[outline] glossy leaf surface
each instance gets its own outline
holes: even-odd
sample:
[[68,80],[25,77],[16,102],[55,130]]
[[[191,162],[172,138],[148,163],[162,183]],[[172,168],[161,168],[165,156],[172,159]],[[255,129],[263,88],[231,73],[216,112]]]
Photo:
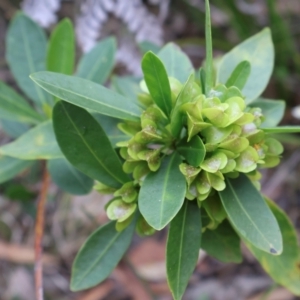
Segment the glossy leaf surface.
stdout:
[[18,174],[26,169],[32,165],[32,161],[20,160],[12,157],[6,156],[1,156],[0,159],[0,183],[3,183],[13,178]]
[[281,100],[271,100],[259,98],[260,99],[256,100],[249,105],[252,107],[258,107],[262,109],[262,112],[265,118],[261,125],[261,127],[273,127],[278,125],[282,119],[284,115],[285,108],[286,106],[285,101]]
[[35,72],[46,70],[45,60],[46,62],[46,52],[47,44],[46,35],[40,27],[28,17],[21,13],[18,13],[14,18],[8,30],[6,41],[6,58],[10,68],[18,84],[25,94],[37,104],[44,104],[52,102],[52,98],[38,86],[30,80],[29,75]]
[[216,229],[212,230],[207,229],[202,236],[201,248],[211,256],[225,263],[231,263],[229,262],[240,263],[242,260],[242,256],[240,246],[240,238],[233,229],[229,222],[226,220],[220,224]]
[[82,173],[71,165],[66,159],[63,158],[59,159],[54,159],[49,161],[47,166],[52,179],[54,183],[64,191],[71,194],[80,195],[88,194],[92,189],[94,182],[91,178]]
[[45,119],[40,115],[29,105],[27,101],[12,89],[2,82],[0,82],[0,118],[19,122],[24,123],[37,124]]
[[135,221],[133,221],[126,229],[118,233],[115,228],[115,222],[111,222],[101,227],[94,232],[90,236],[82,247],[77,255],[72,269],[71,286],[71,291],[77,291],[89,288],[94,286],[106,279],[122,258],[129,246],[135,229]]
[[284,247],[282,255],[276,256],[270,255],[254,247],[246,241],[247,246],[262,265],[265,270],[274,280],[276,282],[284,286],[296,295],[300,295],[300,249],[297,234],[291,222],[288,217],[277,205],[268,199],[268,203],[278,222],[282,233],[283,239],[283,245]]
[[53,113],[53,121],[56,138],[61,149],[68,161],[79,170],[90,177],[99,181],[108,186],[117,188],[128,181],[127,175],[123,172],[121,163],[108,138],[100,125],[88,112],[83,109],[68,103],[61,101],[55,105]]
[[172,108],[172,104],[171,93],[170,85],[167,73],[163,64],[159,58],[152,52],[149,52],[144,55],[142,62],[142,68],[144,76],[145,81],[149,91],[156,105],[168,116],[169,116]]
[[75,58],[75,39],[73,25],[69,19],[64,19],[55,27],[50,37],[48,48],[47,57],[47,70],[50,71],[64,74],[69,75],[73,74]]
[[201,214],[199,209],[195,203],[190,201],[186,201],[174,219],[171,221],[168,236],[166,254],[166,262],[168,283],[172,292],[174,299],[177,300],[181,299],[183,295],[197,263],[200,248],[201,238]]
[[231,51],[224,55],[218,67],[217,74],[217,83],[226,83],[233,71],[239,63],[246,60],[251,62],[251,72],[246,84],[242,91],[243,95],[246,96],[246,103],[248,104],[262,94],[268,83],[273,70],[274,60],[274,49],[270,29],[266,28],[259,33],[248,39],[231,50]]
[[164,158],[161,166],[157,172],[150,173],[145,179],[142,185],[139,195],[139,208],[141,213],[150,225],[157,230],[160,230],[166,226],[175,216],[182,206],[186,191],[186,185],[185,178],[179,170],[179,165],[181,162],[181,158],[175,151],[173,154]]
[[90,80],[99,84],[104,84],[107,80],[113,69],[116,49],[116,42],[115,38],[107,38],[97,43],[88,53],[84,54],[79,63],[77,71],[76,76],[84,78]]
[[194,73],[194,69],[192,64],[189,58],[176,44],[172,43],[169,43],[163,47],[157,54],[163,63],[166,69],[167,73],[169,77],[173,77],[177,79],[182,83],[186,82],[186,81],[191,74]]
[[282,251],[282,238],[279,226],[273,214],[260,194],[245,174],[240,174],[239,178],[226,180],[226,189],[220,192],[219,193],[222,203],[230,221],[238,233],[251,244],[264,251],[278,256]]
[[234,86],[241,90],[243,89],[246,83],[251,72],[251,65],[249,61],[241,61],[243,62],[239,63],[233,71],[231,75],[228,80],[227,79],[226,85],[228,88],[232,86]]
[[188,142],[184,141],[184,140],[179,143],[177,147],[178,152],[185,158],[188,163],[189,164],[195,167],[198,167],[203,161],[205,157],[206,151],[205,147],[200,137],[199,136],[195,136]]
[[27,132],[14,141],[4,146],[0,147],[0,154],[26,160],[47,159],[52,159],[64,157],[56,141],[51,121],[47,121],[31,129]]
[[93,82],[81,78],[48,72],[39,72],[30,76],[35,82],[47,91],[57,97],[68,102],[83,108],[93,110],[102,114],[126,120],[137,120],[141,114],[141,110],[138,106],[119,94]]

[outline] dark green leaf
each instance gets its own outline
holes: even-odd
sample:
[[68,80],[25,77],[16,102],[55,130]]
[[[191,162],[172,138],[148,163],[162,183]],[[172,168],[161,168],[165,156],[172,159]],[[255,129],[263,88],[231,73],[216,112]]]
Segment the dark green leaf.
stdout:
[[51,121],[47,121],[31,129],[27,132],[14,141],[4,146],[0,147],[0,154],[26,160],[47,159],[52,159],[64,157],[58,146],[53,130],[52,123]]
[[219,194],[226,212],[230,221],[239,234],[246,240],[257,248],[269,253],[276,255],[282,254],[282,238],[279,226],[274,216],[262,197],[246,175],[240,174],[239,178],[226,180],[226,190],[219,192]]
[[79,62],[78,69],[76,75],[78,76],[100,84],[104,84],[113,70],[116,48],[116,42],[115,38],[111,37],[105,39],[101,41],[87,53],[83,56]]
[[166,70],[169,77],[173,77],[177,79],[182,83],[185,83],[190,75],[195,72],[192,64],[189,58],[176,44],[172,43],[169,43],[166,45],[159,51],[158,56],[160,58],[164,65]]
[[73,25],[69,19],[63,19],[54,29],[50,37],[48,48],[47,59],[47,70],[50,71],[64,74],[69,75],[73,74],[75,57],[75,39]]
[[288,217],[277,205],[268,199],[268,203],[278,222],[282,233],[283,239],[283,245],[284,247],[282,255],[276,256],[270,255],[254,247],[246,241],[247,246],[262,265],[265,270],[274,280],[276,282],[284,286],[288,289],[294,294],[300,296],[300,251],[297,233]]
[[88,194],[92,189],[94,181],[90,178],[85,175],[72,166],[66,159],[62,158],[63,159],[53,159],[48,162],[48,169],[50,173],[52,179],[54,183],[64,191],[71,194],[80,195]]
[[102,114],[122,119],[137,121],[141,114],[141,110],[138,106],[122,96],[100,85],[84,79],[50,72],[40,72],[31,75],[32,80],[34,81],[48,92],[61,99],[78,106],[98,112]]
[[120,120],[103,115],[97,113],[93,113],[92,116],[98,121],[105,132],[111,143],[114,148],[116,148],[116,144],[119,142],[128,140],[128,136],[126,135],[118,129],[117,124],[121,122]]
[[283,118],[285,109],[285,101],[281,100],[271,100],[259,98],[253,102],[248,106],[253,107],[258,107],[262,109],[262,112],[265,118],[262,124],[261,123],[261,127],[270,127],[277,126]]
[[175,300],[180,300],[185,291],[190,278],[194,270],[198,260],[201,238],[201,214],[199,209],[195,203],[190,201],[186,201],[182,208],[171,222],[168,236],[166,254],[166,262],[168,283],[172,292],[173,296]]
[[6,135],[13,138],[17,138],[19,137],[28,131],[31,128],[26,124],[22,123],[4,119],[2,120],[1,121],[1,128]]
[[188,163],[189,164],[195,167],[201,166],[200,165],[204,159],[206,152],[205,146],[204,145],[200,137],[199,136],[195,136],[188,142],[184,140],[183,140],[178,144],[177,149],[180,154],[185,158]]
[[67,159],[77,168],[82,172],[90,177],[99,181],[108,186],[117,188],[128,181],[129,179],[122,169],[122,165],[116,153],[112,147],[108,138],[99,123],[85,110],[76,106],[61,101],[56,104],[53,111],[53,118],[54,128],[58,144]]
[[205,8],[206,6],[205,13],[206,18],[205,27],[205,38],[206,50],[205,71],[206,76],[205,81],[205,89],[206,95],[210,95],[209,94],[211,90],[214,85],[214,77],[213,72],[214,74],[213,63],[213,54],[212,41],[211,24],[211,20],[210,9],[209,0],[205,0]]
[[172,155],[164,158],[161,166],[157,172],[150,173],[143,182],[139,195],[139,207],[140,211],[148,223],[157,230],[161,230],[163,228],[171,221],[181,208],[183,203],[186,191],[186,184],[185,179],[179,169],[179,164],[182,162],[180,157],[175,151]]
[[300,126],[278,126],[280,127],[268,128],[263,128],[264,131],[268,133],[299,133],[300,131]]
[[247,81],[251,71],[251,65],[249,61],[245,60],[245,61],[240,62],[233,71],[231,75],[228,80],[227,79],[226,85],[228,88],[232,86],[234,86],[241,90],[243,89]]
[[246,96],[246,103],[248,104],[261,95],[268,83],[273,70],[274,60],[274,49],[270,29],[266,28],[259,33],[248,39],[224,55],[218,66],[217,75],[217,83],[220,83],[224,84],[228,79],[238,64],[243,61],[247,60],[251,62],[251,72],[246,84],[242,91],[243,95]]
[[142,68],[146,84],[151,95],[154,101],[159,108],[168,116],[169,116],[172,109],[172,105],[171,92],[170,85],[167,73],[163,64],[159,58],[152,52],[149,52],[144,55],[142,62]]
[[27,123],[36,124],[44,120],[44,118],[35,111],[27,102],[27,101],[4,83],[0,81],[0,118],[19,122],[23,123]]
[[29,75],[35,72],[41,71],[46,69],[46,64],[45,66],[47,42],[45,34],[39,26],[28,17],[21,13],[18,13],[14,18],[8,30],[6,41],[6,58],[10,68],[18,84],[29,98],[38,104],[45,105],[52,102],[52,98],[39,87],[30,80]]
[[208,229],[203,233],[202,238],[201,248],[205,251],[211,256],[223,262],[228,263],[232,262],[236,263],[240,263],[242,260],[242,256],[240,246],[240,238],[233,229],[229,222],[227,220],[218,225],[217,229],[211,230]]
[[33,162],[31,161],[20,160],[18,159],[6,156],[1,156],[0,159],[0,183],[2,183],[11,179],[24,170],[31,166]]
[[129,246],[134,232],[136,222],[134,220],[126,229],[118,233],[115,228],[115,222],[111,222],[97,229],[87,240],[78,253],[72,268],[71,287],[71,291],[77,291],[89,288],[94,286],[106,279],[122,258]]

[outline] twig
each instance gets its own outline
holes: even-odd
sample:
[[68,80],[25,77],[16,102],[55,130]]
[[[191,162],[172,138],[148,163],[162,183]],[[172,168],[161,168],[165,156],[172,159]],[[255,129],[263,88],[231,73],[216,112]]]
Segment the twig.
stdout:
[[44,230],[44,224],[45,204],[47,199],[47,195],[50,181],[50,177],[45,165],[45,162],[43,162],[43,167],[44,169],[42,185],[38,201],[37,210],[35,229],[35,288],[36,300],[43,300],[43,274],[42,253],[42,241]]

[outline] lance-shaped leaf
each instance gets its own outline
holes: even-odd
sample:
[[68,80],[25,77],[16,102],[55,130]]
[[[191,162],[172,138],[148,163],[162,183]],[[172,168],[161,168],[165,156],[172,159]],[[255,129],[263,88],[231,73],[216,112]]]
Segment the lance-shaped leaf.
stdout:
[[82,173],[71,165],[66,159],[63,158],[59,159],[54,159],[49,161],[47,165],[49,172],[54,183],[64,191],[71,194],[80,195],[88,194],[92,189],[94,182],[91,178]]
[[239,178],[226,180],[226,189],[220,192],[219,193],[222,203],[230,221],[238,233],[246,240],[257,248],[274,255],[280,255],[282,251],[282,238],[279,226],[273,214],[267,205],[265,201],[246,175],[240,174]]
[[4,146],[0,147],[0,154],[26,160],[47,159],[52,159],[64,157],[56,141],[51,120],[47,121],[31,129],[14,141]]
[[171,90],[169,81],[167,73],[163,64],[159,58],[152,52],[149,52],[144,55],[142,62],[142,68],[146,84],[151,95],[154,101],[159,108],[169,117],[172,107]]
[[45,61],[46,59],[46,52],[47,42],[45,33],[39,26],[28,17],[21,13],[18,13],[14,18],[8,30],[6,41],[6,58],[10,68],[18,84],[25,94],[36,103],[44,105],[47,103],[51,103],[52,99],[50,95],[49,95],[31,81],[29,75],[35,72],[41,71],[46,69]]
[[27,101],[12,89],[2,82],[0,82],[0,118],[19,122],[23,123],[27,123],[36,124],[44,120],[44,118],[40,115],[29,105]]
[[50,93],[59,98],[75,105],[98,112],[105,115],[127,120],[138,120],[141,114],[141,110],[138,106],[119,94],[100,85],[84,79],[50,72],[38,72],[30,76],[33,81]]
[[0,159],[0,183],[6,182],[14,177],[18,174],[26,169],[32,165],[34,163],[31,161],[21,160],[11,157],[5,156],[1,156]]
[[47,70],[59,73],[70,75],[73,73],[75,57],[75,41],[74,30],[71,21],[68,19],[64,19],[56,26],[52,33],[50,37],[48,48],[47,59]]
[[172,292],[173,296],[175,300],[181,300],[190,278],[196,266],[199,254],[201,239],[201,214],[199,209],[195,203],[191,201],[186,201],[181,209],[176,216],[171,222],[168,236],[166,254],[166,262],[168,283]]
[[265,89],[268,83],[273,70],[274,60],[274,49],[270,29],[266,28],[259,33],[248,39],[233,49],[225,55],[223,57],[218,66],[217,73],[217,83],[226,83],[233,71],[239,63],[246,60],[251,62],[251,72],[246,84],[242,91],[243,95],[246,96],[246,103],[248,104],[257,98]]
[[251,72],[251,65],[249,61],[243,61],[239,63],[233,71],[231,75],[228,80],[227,79],[226,85],[228,88],[232,86],[234,86],[240,89],[241,90],[243,89],[246,83]]
[[14,139],[19,137],[25,133],[30,129],[29,125],[22,123],[14,121],[2,119],[1,122],[1,128],[6,135]]
[[180,156],[175,151],[172,155],[165,157],[158,171],[149,173],[142,185],[139,195],[139,207],[140,211],[148,223],[157,230],[161,230],[163,228],[171,221],[181,208],[183,203],[186,191],[186,185],[185,178],[180,171],[179,166],[181,162]]
[[76,76],[84,78],[90,80],[99,84],[104,84],[108,78],[111,73],[114,66],[116,49],[116,42],[115,38],[111,37],[100,41],[90,51],[83,55],[79,62],[77,71]]
[[194,69],[192,64],[189,58],[176,44],[172,43],[169,43],[163,47],[158,53],[158,57],[160,58],[164,65],[166,69],[167,73],[169,77],[173,77],[177,79],[182,83],[186,82],[186,81],[190,75],[190,74],[194,73]]
[[268,199],[268,204],[275,216],[279,224],[282,233],[283,239],[283,244],[284,248],[282,254],[278,256],[270,255],[254,247],[250,243],[246,241],[247,246],[262,265],[265,270],[274,280],[276,282],[284,286],[288,289],[294,294],[300,296],[300,251],[297,233],[295,230],[293,225],[286,214],[274,203]]
[[205,147],[200,137],[199,136],[195,136],[188,142],[184,140],[183,140],[178,144],[177,149],[180,154],[185,158],[188,163],[189,164],[195,167],[198,167],[203,161],[205,157],[206,151]]
[[205,89],[206,95],[210,95],[209,94],[211,90],[214,85],[214,79],[213,58],[212,38],[211,27],[211,20],[210,9],[209,0],[205,0],[205,15],[206,19],[205,24],[205,38],[206,50],[205,71],[206,76],[205,81]]
[[83,109],[68,103],[60,101],[56,104],[53,111],[53,121],[56,138],[59,145],[62,151],[69,162],[82,172],[90,177],[99,181],[108,186],[117,188],[128,181],[127,175],[123,172],[121,163],[108,138],[100,125],[88,112]]
[[225,263],[231,263],[229,262],[240,263],[242,260],[242,256],[240,246],[240,239],[228,221],[223,221],[217,228],[213,230],[208,229],[203,233],[202,237],[201,248],[205,251],[211,256]]
[[267,133],[299,133],[300,131],[300,126],[278,126],[280,127],[268,128],[263,128],[263,130]]
[[71,287],[71,291],[77,291],[89,288],[94,286],[106,279],[117,265],[125,253],[129,246],[134,232],[136,222],[134,220],[126,229],[120,232],[116,231],[115,226],[115,222],[111,222],[101,227],[91,234],[78,253],[72,268]]
[[286,106],[285,101],[281,100],[272,100],[260,98],[253,102],[248,106],[253,107],[257,107],[261,108],[263,116],[264,116],[264,120],[261,125],[262,129],[264,127],[273,127],[278,125],[282,119],[284,115],[285,108]]

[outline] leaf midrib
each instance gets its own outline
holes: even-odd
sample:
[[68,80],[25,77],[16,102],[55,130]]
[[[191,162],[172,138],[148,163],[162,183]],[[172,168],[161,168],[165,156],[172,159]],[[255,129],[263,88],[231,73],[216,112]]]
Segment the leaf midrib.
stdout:
[[122,184],[124,183],[122,180],[117,177],[112,173],[107,168],[98,158],[94,152],[90,147],[88,143],[87,143],[82,135],[78,129],[76,125],[73,121],[62,103],[63,110],[64,110],[67,117],[74,128],[79,136],[82,140],[84,144],[96,160],[107,173],[118,182]]

